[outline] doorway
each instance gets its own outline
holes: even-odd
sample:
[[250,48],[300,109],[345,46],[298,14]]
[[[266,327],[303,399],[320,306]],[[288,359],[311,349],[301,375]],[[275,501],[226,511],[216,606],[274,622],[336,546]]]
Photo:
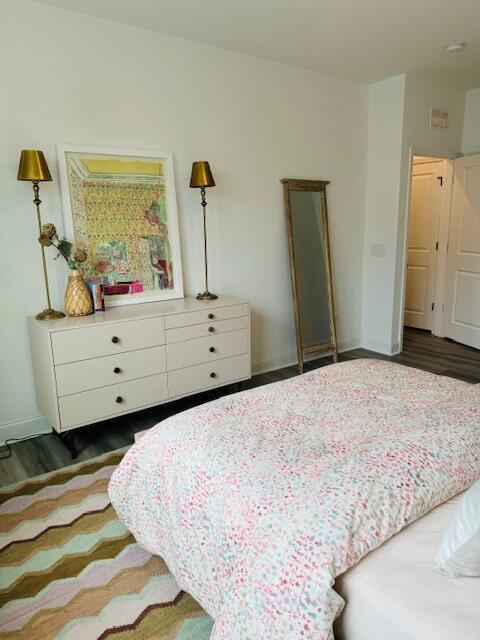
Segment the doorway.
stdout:
[[410,202],[407,239],[406,281],[404,319],[404,326],[426,330],[442,337],[442,315],[448,235],[452,172],[450,160],[437,157],[413,156],[410,191]]
[[480,153],[455,159],[414,155],[412,161],[406,254],[404,321],[404,326],[425,331],[480,350]]

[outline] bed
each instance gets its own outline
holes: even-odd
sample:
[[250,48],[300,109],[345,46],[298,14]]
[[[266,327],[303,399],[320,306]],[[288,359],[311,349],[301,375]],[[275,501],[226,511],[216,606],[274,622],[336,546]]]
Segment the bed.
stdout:
[[[331,640],[333,623],[344,607],[344,598],[333,588],[336,578],[359,563],[362,558],[411,523],[469,487],[480,475],[480,387],[379,360],[358,360],[329,366],[295,378],[226,397],[169,418],[155,427],[128,452],[111,479],[109,491],[113,506],[141,545],[164,558],[180,586],[194,596],[215,621],[211,640]],[[348,625],[347,609],[339,624]]]
[[477,640],[480,636],[480,620],[478,607],[480,602],[480,577],[448,578],[432,570],[432,562],[444,532],[453,517],[462,493],[430,512],[405,528],[361,560],[358,564],[336,579],[335,590],[344,598],[346,605],[334,626],[335,640]]

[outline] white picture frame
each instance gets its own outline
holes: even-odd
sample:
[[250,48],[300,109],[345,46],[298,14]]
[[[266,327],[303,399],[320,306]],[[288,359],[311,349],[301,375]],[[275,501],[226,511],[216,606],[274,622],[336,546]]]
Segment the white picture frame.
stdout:
[[[86,280],[90,277],[103,277],[106,291],[105,299],[107,307],[158,301],[184,297],[178,215],[172,153],[148,149],[138,149],[68,144],[57,144],[57,153],[65,236],[77,248],[84,248],[90,254],[85,265]],[[102,213],[102,224],[95,225],[95,200],[99,198],[91,193],[100,188],[100,198],[109,187],[110,198],[107,202],[112,208],[111,228],[107,227],[110,213]],[[142,214],[140,210],[142,203],[156,191],[157,195],[161,193]],[[130,284],[130,293],[107,293],[119,288],[125,292],[129,276],[135,278]],[[145,230],[146,235],[126,234],[126,230],[134,227]],[[118,172],[106,173],[94,167],[104,168],[112,164],[118,168]],[[102,258],[110,246],[114,257],[111,262]],[[132,207],[125,203],[124,194],[132,196]],[[120,273],[111,265],[115,259],[119,265]],[[113,269],[108,273],[98,271],[101,268]],[[114,283],[115,278],[122,277],[125,281]],[[161,167],[159,174],[154,173],[158,163]],[[118,202],[118,212],[111,202]],[[115,225],[124,230],[115,232]],[[140,168],[139,172],[133,171],[132,167]],[[96,228],[105,225],[105,231]],[[79,192],[83,189],[83,197],[79,197]],[[132,224],[128,219],[131,210]],[[133,238],[138,238],[136,247]],[[142,285],[143,291],[138,290]]]

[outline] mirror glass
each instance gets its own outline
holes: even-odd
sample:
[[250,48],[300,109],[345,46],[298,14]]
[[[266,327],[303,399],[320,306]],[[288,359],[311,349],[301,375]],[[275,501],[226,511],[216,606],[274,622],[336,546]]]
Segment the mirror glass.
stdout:
[[295,258],[298,309],[303,348],[307,348],[316,345],[332,343],[329,308],[329,298],[325,254],[325,243],[322,210],[322,194],[319,192],[290,190],[290,203],[292,226],[293,246]]

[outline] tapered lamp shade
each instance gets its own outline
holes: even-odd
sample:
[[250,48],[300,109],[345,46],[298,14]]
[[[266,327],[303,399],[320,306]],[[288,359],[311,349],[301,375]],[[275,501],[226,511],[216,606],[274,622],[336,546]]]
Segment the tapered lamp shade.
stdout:
[[200,161],[192,163],[192,170],[190,182],[190,188],[200,188],[211,187],[215,186],[215,182],[213,178],[209,164],[207,161]]
[[41,181],[52,181],[51,175],[42,151],[38,150],[22,150],[20,160],[17,178],[19,180],[40,182]]

